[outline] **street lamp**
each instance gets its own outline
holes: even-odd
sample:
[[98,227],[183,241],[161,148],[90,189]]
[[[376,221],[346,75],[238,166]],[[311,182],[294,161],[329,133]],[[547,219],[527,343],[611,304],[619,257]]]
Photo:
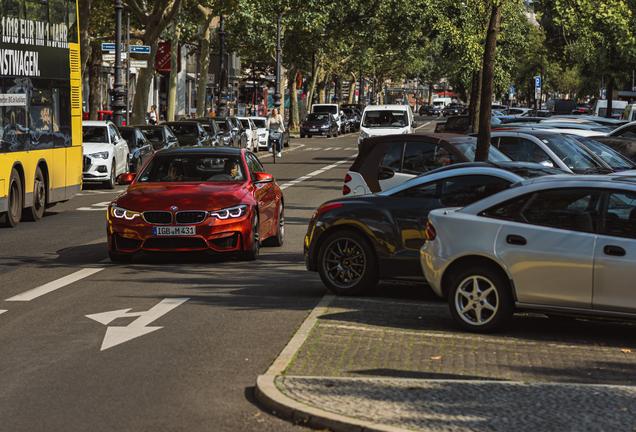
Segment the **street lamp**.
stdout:
[[126,105],[124,101],[124,97],[126,93],[122,81],[121,50],[122,11],[123,7],[122,0],[116,0],[114,8],[116,15],[115,60],[115,79],[112,91],[114,112],[113,113],[115,124],[119,127],[123,126],[123,109]]
[[219,36],[220,46],[219,75],[219,92],[218,111],[217,115],[221,117],[226,117],[227,103],[225,99],[225,84],[227,73],[225,70],[224,35],[225,37],[224,24],[224,17],[222,13],[220,16],[220,24],[218,32]]
[[280,73],[281,55],[280,32],[280,15],[277,21],[277,37],[276,60],[276,75],[274,101],[274,107],[280,112],[281,99],[280,86]]

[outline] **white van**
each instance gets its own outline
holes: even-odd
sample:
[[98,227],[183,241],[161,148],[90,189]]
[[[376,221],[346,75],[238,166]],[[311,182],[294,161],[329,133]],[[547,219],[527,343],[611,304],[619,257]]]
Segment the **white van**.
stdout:
[[374,136],[397,134],[414,133],[417,126],[414,120],[412,111],[410,105],[373,105],[366,107],[363,113],[358,138],[358,145],[360,145],[364,139]]
[[[591,111],[591,115],[595,116],[604,117],[606,116],[607,106],[607,100],[597,100]],[[613,100],[612,103],[612,117],[617,117],[622,115],[627,105],[627,101]]]
[[622,117],[623,120],[626,120],[630,122],[635,121],[636,121],[636,104],[628,104],[625,108]]
[[449,104],[452,103],[452,99],[449,97],[435,97],[431,100],[433,105],[441,110],[442,109]]
[[342,121],[340,108],[338,104],[313,104],[311,107],[311,113],[328,113],[336,116],[336,122],[338,126],[338,136],[342,129]]

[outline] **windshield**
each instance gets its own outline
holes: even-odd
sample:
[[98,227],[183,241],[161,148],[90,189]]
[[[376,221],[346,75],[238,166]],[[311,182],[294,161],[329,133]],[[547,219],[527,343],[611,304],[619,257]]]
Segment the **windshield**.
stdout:
[[329,114],[321,114],[311,113],[312,114],[308,114],[304,121],[316,121],[327,122],[329,119]]
[[164,137],[163,130],[161,129],[150,128],[148,129],[141,129],[147,139],[153,142],[160,142],[164,141]]
[[220,130],[225,131],[231,131],[232,127],[226,120],[214,120],[215,124],[216,123]]
[[395,127],[402,128],[408,126],[407,111],[393,110],[387,110],[385,111],[369,111],[365,112],[362,126],[368,128],[380,128]]
[[258,129],[259,128],[265,128],[267,127],[267,123],[266,120],[262,119],[252,119],[252,121]]
[[[623,112],[624,112],[624,108],[612,108],[612,115],[622,116]],[[607,113],[607,108],[599,108],[598,117],[605,117]]]
[[548,137],[540,137],[539,139],[563,161],[573,172],[581,174],[581,173],[598,172],[599,169],[603,170],[607,168],[599,161],[595,157],[592,152],[579,146],[577,141],[569,137],[560,135],[556,135]]
[[251,126],[248,119],[241,119],[239,120],[245,129],[251,129]]
[[312,108],[312,112],[317,113],[326,113],[337,114],[338,112],[338,108],[337,106],[329,105],[313,105]]
[[590,138],[571,135],[569,136],[581,143],[604,161],[613,169],[616,171],[636,169],[636,163],[612,148],[600,142]]
[[101,127],[83,126],[83,142],[90,142],[107,143],[109,142],[107,134],[107,127]]
[[175,154],[159,154],[151,159],[139,176],[137,182],[196,182],[217,181],[221,182],[236,181],[243,181],[245,177],[245,170],[237,156],[227,155],[194,154],[186,156]]
[[[458,143],[450,143],[461,152],[473,163],[475,159],[476,147],[476,142],[462,142]],[[491,145],[489,152],[488,160],[492,162],[511,161],[511,159],[499,150]]]
[[184,136],[190,136],[194,137],[198,135],[197,134],[198,131],[195,125],[188,125],[180,124],[174,123],[176,124],[171,124],[169,125],[172,129],[175,134],[175,135],[183,137]]

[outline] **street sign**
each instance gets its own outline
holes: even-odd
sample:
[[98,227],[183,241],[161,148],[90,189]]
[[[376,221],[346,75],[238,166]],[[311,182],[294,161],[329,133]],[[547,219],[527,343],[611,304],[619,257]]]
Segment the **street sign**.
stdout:
[[[107,62],[114,62],[116,58],[116,54],[102,54],[102,61]],[[125,60],[127,57],[127,53],[123,52],[121,52],[120,55],[121,60]]]
[[535,89],[541,89],[541,78],[540,76],[536,76],[534,77],[535,83]]
[[509,92],[510,96],[512,97],[514,94],[514,88],[515,87],[511,86]]
[[130,48],[130,52],[135,53],[150,53],[150,46],[136,45],[131,45]]
[[116,46],[115,43],[102,43],[102,50],[105,51],[114,51],[116,50]]
[[130,67],[133,68],[147,68],[148,66],[148,64],[147,60],[132,60],[131,58],[130,63]]

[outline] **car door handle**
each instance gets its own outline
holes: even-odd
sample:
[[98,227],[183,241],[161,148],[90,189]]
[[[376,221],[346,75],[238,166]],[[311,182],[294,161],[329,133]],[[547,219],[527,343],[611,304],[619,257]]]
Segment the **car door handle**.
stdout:
[[524,237],[517,235],[509,235],[506,237],[506,241],[508,244],[519,245],[526,245],[527,243],[526,239]]
[[603,250],[606,255],[617,256],[624,256],[626,255],[626,251],[622,248],[617,246],[607,245],[606,245]]

